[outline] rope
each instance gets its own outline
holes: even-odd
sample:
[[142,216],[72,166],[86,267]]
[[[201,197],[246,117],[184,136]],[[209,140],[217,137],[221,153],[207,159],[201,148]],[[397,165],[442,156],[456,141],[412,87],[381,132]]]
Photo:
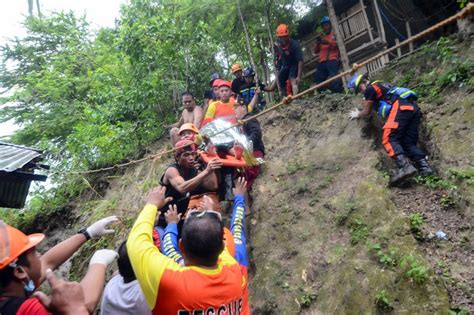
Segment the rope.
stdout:
[[[469,14],[474,12],[474,3],[469,3],[463,10],[452,16],[440,22],[394,46],[389,48],[370,58],[358,64],[354,63],[351,69],[343,72],[303,91],[295,95],[285,97],[281,102],[270,108],[268,108],[248,118],[241,120],[227,128],[209,136],[211,137],[221,133],[237,126],[242,125],[251,120],[260,117],[281,107],[289,104],[294,100],[306,95],[337,80],[341,79],[347,75],[351,75],[364,66],[378,59],[387,54],[391,53],[399,48],[419,39],[436,30],[456,21],[458,19],[464,18]],[[177,148],[166,150],[159,153],[147,156],[137,160],[133,160],[122,164],[116,164],[112,166],[93,170],[66,172],[69,174],[92,174],[116,169],[135,164],[148,160],[156,159],[164,155],[172,153],[177,150],[186,147],[184,146]],[[61,173],[59,172],[53,172],[52,174]]]

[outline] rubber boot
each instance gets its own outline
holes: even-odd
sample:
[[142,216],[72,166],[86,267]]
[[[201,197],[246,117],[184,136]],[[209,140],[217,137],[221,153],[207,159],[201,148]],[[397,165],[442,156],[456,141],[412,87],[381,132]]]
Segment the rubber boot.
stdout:
[[396,162],[398,169],[395,175],[391,178],[390,182],[390,186],[396,186],[402,182],[405,179],[416,174],[417,171],[415,167],[413,167],[408,159],[405,155],[401,154],[397,156],[396,157]]
[[428,161],[424,158],[423,159],[417,160],[416,163],[418,170],[419,174],[422,176],[429,176],[434,174],[434,172]]

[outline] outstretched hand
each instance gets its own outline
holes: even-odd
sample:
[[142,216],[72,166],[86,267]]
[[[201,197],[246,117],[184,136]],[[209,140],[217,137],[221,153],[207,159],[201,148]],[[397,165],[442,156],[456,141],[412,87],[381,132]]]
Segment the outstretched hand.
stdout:
[[54,274],[50,268],[46,272],[46,279],[50,285],[52,290],[51,298],[42,292],[35,292],[34,296],[53,314],[69,315],[74,314],[89,314],[85,304],[85,299],[82,286],[76,282],[68,282],[58,278]]
[[222,162],[220,162],[219,158],[215,158],[211,160],[210,160],[208,164],[207,165],[205,170],[209,173],[214,172],[216,170],[221,168],[222,164]]
[[177,212],[177,206],[175,205],[169,205],[169,208],[165,214],[164,213],[167,224],[178,224],[181,219],[182,214]]
[[118,220],[117,216],[113,215],[115,216],[110,216],[99,220],[94,223],[91,225],[86,229],[89,234],[91,238],[100,237],[107,234],[111,234],[115,232],[114,231],[113,229],[107,229],[107,225],[118,221]]
[[247,182],[244,177],[239,177],[236,182],[235,184],[235,188],[233,188],[233,191],[234,195],[241,194],[239,195],[244,195],[247,190],[246,185],[247,187]]
[[166,189],[167,188],[163,186],[159,186],[154,188],[150,191],[146,200],[146,203],[152,205],[156,206],[159,210],[161,208],[168,203],[172,201],[172,197],[165,197]]
[[352,110],[349,114],[349,118],[350,120],[357,119],[360,117],[360,112],[359,110],[355,108],[356,109]]

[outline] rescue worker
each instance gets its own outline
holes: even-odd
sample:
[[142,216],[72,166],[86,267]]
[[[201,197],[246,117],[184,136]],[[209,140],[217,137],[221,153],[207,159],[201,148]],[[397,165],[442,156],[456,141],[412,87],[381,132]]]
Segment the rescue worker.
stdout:
[[[260,82],[258,87],[254,80],[255,76],[255,70],[251,67],[246,67],[243,71],[243,75],[245,82],[241,87],[239,94],[239,98],[242,103],[247,106],[250,113],[256,113],[264,109],[266,104],[261,92],[264,91],[270,92],[273,91],[273,87],[267,87]],[[258,90],[258,93],[255,92]]]
[[182,101],[184,109],[181,114],[179,121],[171,125],[170,135],[171,141],[173,146],[179,139],[179,128],[185,124],[192,124],[195,126],[200,126],[202,122],[203,118],[203,111],[201,107],[196,105],[195,100],[193,93],[189,92],[183,92],[182,95]]
[[235,77],[232,82],[231,85],[231,89],[234,94],[237,95],[239,94],[241,87],[245,82],[243,78],[243,72],[240,64],[234,64],[233,66],[232,64],[231,71],[232,73]]
[[[44,315],[50,313],[38,299],[31,297],[38,287],[45,281],[48,271],[56,269],[68,259],[86,242],[90,239],[113,233],[115,231],[107,228],[108,224],[119,221],[114,215],[97,221],[86,229],[82,229],[76,234],[52,247],[44,255],[40,256],[36,249],[40,242],[45,238],[44,234],[38,233],[27,235],[13,227],[0,221],[0,314],[5,315],[15,314],[22,315]],[[90,261],[88,270],[80,284],[84,290],[84,302],[89,313],[93,313],[101,295],[105,281],[105,274],[106,268],[117,256],[116,251],[103,249],[95,252]]]
[[[340,55],[335,36],[332,30],[330,20],[328,16],[325,16],[321,19],[320,24],[324,32],[324,36],[318,36],[316,40],[316,44],[314,48],[314,54],[319,54],[319,62],[314,77],[315,84],[318,84],[334,76],[338,73],[340,65]],[[343,87],[342,80],[336,80],[329,85],[328,87],[332,92],[339,93],[343,92]],[[323,88],[320,91],[327,89]]]
[[[242,267],[229,253],[225,248],[223,236],[223,226],[216,212],[200,212],[188,217],[183,225],[181,239],[178,244],[187,266],[182,266],[164,255],[160,251],[154,244],[152,238],[152,232],[157,210],[170,202],[172,198],[165,198],[166,188],[162,187],[157,187],[150,192],[145,206],[132,228],[127,241],[127,249],[133,269],[152,314],[239,314],[248,315],[249,311],[245,307],[245,296],[248,289],[248,279]],[[245,242],[242,237],[242,251],[245,251]]]
[[[192,198],[194,203],[198,203],[203,195],[207,195],[218,203],[219,203],[216,191],[218,190],[218,178],[216,172],[221,168],[221,164],[217,158],[210,161],[203,170],[199,170],[197,158],[197,147],[192,140],[179,140],[175,146],[175,163],[169,165],[160,180],[160,185],[166,187],[167,193],[166,197],[173,197],[173,203],[177,205],[179,213],[184,214],[187,210]],[[160,216],[157,226],[162,228],[166,227],[165,217]],[[168,209],[168,203],[165,206],[159,209],[161,213],[165,213]]]
[[285,97],[287,95],[287,91],[285,88],[287,79],[290,79],[293,94],[298,94],[298,85],[301,79],[304,64],[302,51],[298,42],[290,37],[288,25],[284,24],[279,24],[276,30],[276,35],[278,39],[278,53],[281,58],[281,66],[278,75],[279,84],[281,88],[281,92]]
[[194,124],[190,123],[187,123],[182,125],[178,132],[179,140],[190,140],[194,142],[196,137],[199,133],[199,131]]
[[418,169],[420,175],[425,176],[433,175],[433,171],[426,158],[426,154],[417,146],[418,140],[418,129],[422,115],[416,101],[417,98],[414,92],[405,88],[395,87],[387,83],[378,81],[371,82],[362,75],[357,74],[353,76],[348,85],[349,89],[353,89],[356,94],[360,92],[364,94],[363,110],[354,109],[349,115],[350,119],[356,119],[368,117],[373,109],[376,111],[382,119],[386,120],[383,126],[383,132],[382,143],[389,156],[394,159],[398,168],[396,173],[392,178],[390,182],[391,186],[396,186],[405,179],[415,174],[417,170],[411,165],[410,160],[414,162]]
[[235,99],[231,98],[232,92],[231,87],[231,83],[225,80],[218,80],[218,91],[220,98],[219,100],[214,102],[210,103],[205,115],[201,128],[215,119],[219,118],[223,119],[232,123],[236,123],[234,108]]
[[212,73],[209,85],[211,88],[210,90],[206,90],[204,93],[204,101],[203,112],[205,113],[207,110],[209,103],[218,99],[218,95],[216,93],[216,89],[218,89],[214,87],[214,82],[219,79],[220,79],[220,75],[217,73]]

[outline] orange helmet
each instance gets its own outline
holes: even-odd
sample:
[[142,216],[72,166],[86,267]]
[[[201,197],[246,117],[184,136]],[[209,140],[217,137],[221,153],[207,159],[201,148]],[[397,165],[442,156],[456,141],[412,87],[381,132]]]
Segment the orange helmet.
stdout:
[[233,74],[239,71],[242,71],[241,65],[239,64],[233,64],[231,68],[231,71]]
[[225,86],[229,88],[231,88],[231,83],[229,81],[225,80],[220,80],[220,81],[218,85],[219,88],[223,86]]
[[289,36],[289,29],[288,25],[284,24],[279,24],[276,30],[276,36],[279,37]]
[[182,125],[179,130],[178,135],[181,135],[182,132],[188,130],[193,132],[197,134],[199,131],[193,123],[186,123]]
[[2,221],[0,221],[0,270],[6,267],[17,259],[21,255],[38,244],[44,239],[45,235],[40,233],[31,234],[27,236],[22,232],[17,229],[10,226]]
[[212,86],[213,87],[219,87],[222,80],[221,79],[217,79],[213,81]]

